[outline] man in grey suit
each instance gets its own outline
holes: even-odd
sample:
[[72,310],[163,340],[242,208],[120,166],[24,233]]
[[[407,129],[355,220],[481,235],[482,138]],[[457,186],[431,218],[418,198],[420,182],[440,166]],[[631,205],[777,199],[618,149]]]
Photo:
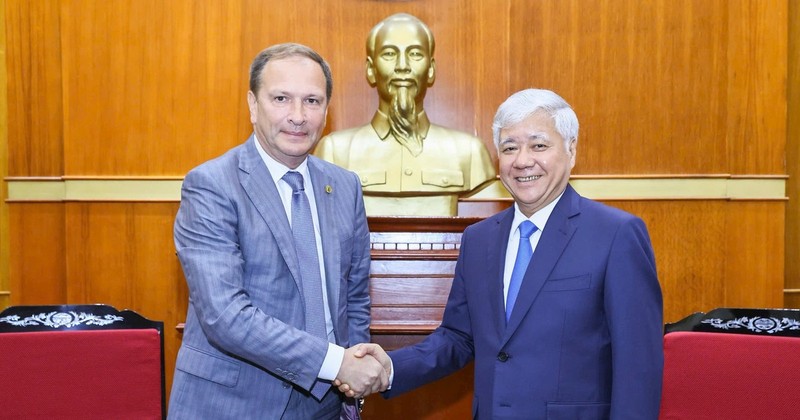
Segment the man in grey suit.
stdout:
[[369,342],[370,311],[368,290],[369,236],[359,179],[355,174],[309,155],[323,131],[332,89],[331,72],[326,62],[310,48],[297,44],[279,44],[260,52],[250,68],[250,89],[247,96],[254,133],[242,144],[190,171],[183,182],[181,203],[174,226],[175,245],[189,289],[189,306],[169,404],[169,419],[337,419],[348,401],[330,384],[334,379],[353,385],[359,395],[386,389],[388,375],[374,358],[354,358],[355,344]]

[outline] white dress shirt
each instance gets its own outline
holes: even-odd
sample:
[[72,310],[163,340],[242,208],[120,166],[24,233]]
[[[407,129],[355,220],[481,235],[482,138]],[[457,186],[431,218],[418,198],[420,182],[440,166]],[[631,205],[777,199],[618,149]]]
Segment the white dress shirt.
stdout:
[[520,239],[519,226],[524,220],[529,220],[538,228],[529,238],[533,255],[531,262],[535,260],[535,251],[542,233],[549,218],[554,208],[563,195],[563,191],[558,197],[549,204],[533,214],[529,219],[521,212],[517,203],[514,204],[514,218],[512,222],[507,247],[503,274],[504,296],[504,302],[507,302],[508,289],[518,250],[519,240]]
[[[297,171],[303,176],[305,192],[308,198],[312,215],[322,286],[322,293],[326,326],[326,331],[330,340],[334,336],[332,319],[328,302],[323,252],[316,202],[311,178],[308,169],[307,158],[297,168],[291,169],[277,161],[266,153],[256,137],[256,147],[260,156],[266,165],[278,190],[290,227],[291,225],[291,209],[292,187],[281,178],[290,170]],[[333,381],[338,374],[344,357],[344,348],[329,341],[327,353],[319,372],[318,378]]]

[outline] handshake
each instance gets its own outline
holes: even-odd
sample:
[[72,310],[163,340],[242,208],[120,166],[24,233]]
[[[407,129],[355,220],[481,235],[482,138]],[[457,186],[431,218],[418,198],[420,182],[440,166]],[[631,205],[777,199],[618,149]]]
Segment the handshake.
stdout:
[[362,343],[346,349],[343,361],[337,376],[333,383],[342,393],[348,397],[360,398],[376,392],[383,392],[390,386],[389,379],[392,368],[391,360],[387,354],[379,345],[371,343]]

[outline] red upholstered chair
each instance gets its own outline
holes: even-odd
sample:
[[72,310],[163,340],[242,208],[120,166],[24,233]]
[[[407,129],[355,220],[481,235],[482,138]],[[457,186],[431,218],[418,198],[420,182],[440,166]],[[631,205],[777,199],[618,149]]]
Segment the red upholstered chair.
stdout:
[[165,417],[163,351],[163,323],[146,319],[131,311],[119,311],[107,305],[64,305],[60,306],[11,306],[0,314],[0,417],[12,419],[160,419]]
[[666,420],[762,420],[800,419],[800,311],[781,309],[751,309],[719,308],[706,314],[696,313],[676,323],[666,325],[664,340],[665,361],[660,420]]

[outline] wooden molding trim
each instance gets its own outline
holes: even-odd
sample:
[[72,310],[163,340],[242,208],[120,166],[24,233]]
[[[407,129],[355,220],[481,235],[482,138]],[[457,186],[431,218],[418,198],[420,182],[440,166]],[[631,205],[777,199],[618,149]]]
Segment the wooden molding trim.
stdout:
[[[694,175],[690,176],[644,175],[583,175],[572,177],[570,182],[577,191],[588,198],[605,200],[787,200],[786,193],[787,176],[783,175]],[[5,177],[8,190],[7,202],[113,201],[132,202],[179,202],[182,178],[177,177]],[[511,200],[510,196],[500,182],[496,180],[480,191],[468,197],[462,198],[461,202],[478,202]]]
[[27,202],[44,201],[51,202],[74,201],[103,202],[107,201],[124,202],[180,202],[180,190],[183,178],[128,178],[118,177],[96,178],[70,178],[62,177],[42,178],[24,178],[8,177],[6,181],[8,188],[8,202]]

